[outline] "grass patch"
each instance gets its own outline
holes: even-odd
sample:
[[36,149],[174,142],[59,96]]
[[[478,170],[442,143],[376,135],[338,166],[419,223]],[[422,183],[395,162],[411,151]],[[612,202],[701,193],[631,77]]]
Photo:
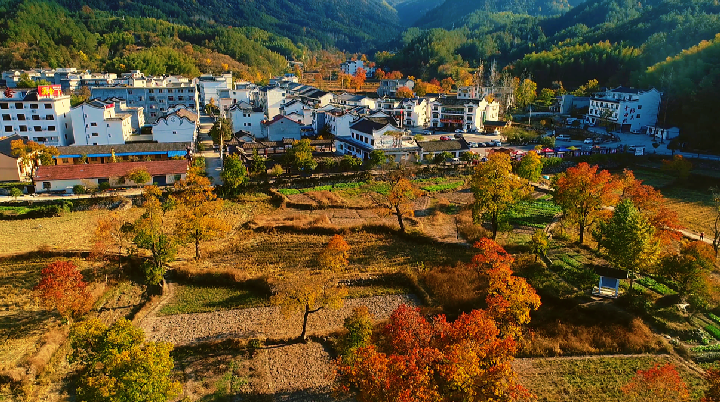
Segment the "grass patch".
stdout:
[[[515,366],[519,374],[519,381],[541,400],[560,402],[569,401],[606,402],[627,401],[621,390],[622,386],[629,382],[639,369],[648,369],[655,364],[676,363],[670,356],[643,356],[641,357],[617,357],[569,359],[524,359],[516,361]],[[691,400],[697,400],[702,394],[705,382],[695,373],[688,370],[682,365],[676,364],[677,370],[690,389],[692,396]]]
[[720,329],[713,325],[707,325],[705,328],[705,330],[715,338],[715,339],[720,340]]
[[550,200],[537,199],[532,201],[522,201],[518,203],[509,211],[505,214],[504,218],[509,224],[517,226],[523,226],[537,228],[544,228],[553,221],[554,217],[561,211],[560,207]]
[[676,292],[665,285],[649,277],[637,278],[636,282],[643,286],[656,292],[664,296],[676,294]]
[[448,183],[436,184],[425,186],[421,186],[421,189],[427,192],[433,193],[434,192],[440,192],[449,190],[453,190],[463,186],[465,182],[461,181],[456,182],[452,182]]
[[361,298],[377,296],[392,295],[402,295],[415,293],[414,291],[407,287],[401,286],[375,285],[369,286],[350,286],[347,288],[348,292],[347,298]]
[[264,306],[269,305],[269,300],[261,295],[251,291],[228,287],[205,286],[188,284],[186,285],[177,285],[170,301],[160,309],[159,315],[169,315],[210,312],[214,311]]

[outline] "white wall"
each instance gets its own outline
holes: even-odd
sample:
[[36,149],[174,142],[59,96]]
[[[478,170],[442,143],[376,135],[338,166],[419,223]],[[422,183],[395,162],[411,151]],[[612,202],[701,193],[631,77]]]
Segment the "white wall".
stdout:
[[266,126],[266,134],[269,141],[280,141],[286,138],[292,138],[290,139],[300,140],[302,134],[300,129],[301,125],[288,119],[284,118],[271,124]]
[[251,111],[253,109],[244,109],[236,108],[230,110],[228,114],[233,124],[233,131],[234,133],[240,130],[247,131],[251,133],[257,138],[262,136],[262,122],[265,118],[264,113]]
[[186,118],[180,117],[176,115],[171,115],[160,119],[153,125],[153,140],[163,143],[178,142],[195,142],[196,123]]

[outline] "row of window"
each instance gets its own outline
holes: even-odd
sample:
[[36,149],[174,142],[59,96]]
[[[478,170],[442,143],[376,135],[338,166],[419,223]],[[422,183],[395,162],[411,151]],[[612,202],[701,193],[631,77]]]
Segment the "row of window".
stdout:
[[[40,117],[42,116],[36,115],[31,115],[31,119],[34,120],[55,120],[55,116],[53,115],[47,115],[43,118]],[[11,115],[9,114],[3,114],[2,116],[2,120],[7,121],[13,120]],[[23,114],[18,114],[16,118],[16,120],[22,121],[26,120],[26,116]]]
[[[10,103],[6,102],[0,102],[0,109],[4,109],[5,110],[10,109]],[[25,109],[25,103],[17,102],[18,103],[14,103],[14,108],[17,109]],[[40,109],[39,104],[27,104],[29,109]],[[52,109],[52,104],[48,103],[44,103],[46,104],[43,104],[45,109]]]
[[[166,89],[168,94],[169,93],[184,93],[187,89],[187,93],[191,94],[195,92],[194,89],[190,88],[182,88],[178,89]],[[161,88],[157,88],[157,93],[164,93],[165,89]],[[155,93],[156,89],[152,88],[153,89],[147,89],[148,93]],[[128,93],[129,94],[133,94],[134,90],[130,89],[129,88]],[[145,91],[143,90],[137,90],[141,93]]]
[[351,133],[352,138],[353,138],[359,141],[363,142],[372,146],[374,146],[374,139],[369,139],[368,137],[357,134],[353,132],[354,133]]
[[[40,126],[34,126],[32,127],[35,132],[50,131],[54,131],[56,130],[56,126],[49,126],[45,129],[44,129]],[[19,131],[22,132],[27,132],[29,131],[28,126],[22,125],[19,126]],[[13,127],[11,126],[5,126],[4,128],[4,132],[9,133],[13,132]]]

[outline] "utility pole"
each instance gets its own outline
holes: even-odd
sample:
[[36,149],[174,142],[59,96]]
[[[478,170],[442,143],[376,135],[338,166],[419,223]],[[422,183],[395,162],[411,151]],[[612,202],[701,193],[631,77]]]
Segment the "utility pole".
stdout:
[[219,127],[220,147],[220,155],[221,167],[224,166],[223,154],[224,142],[224,136],[222,131],[222,127],[223,117],[224,115],[222,110],[220,110],[220,122]]

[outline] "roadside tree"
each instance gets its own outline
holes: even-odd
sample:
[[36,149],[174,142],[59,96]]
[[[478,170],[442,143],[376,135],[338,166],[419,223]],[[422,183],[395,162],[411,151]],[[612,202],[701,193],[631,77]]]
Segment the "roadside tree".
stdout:
[[223,189],[230,194],[235,195],[239,193],[247,182],[248,180],[248,174],[247,169],[241,159],[236,155],[228,155],[223,162],[223,169],[220,176],[223,182]]
[[530,151],[522,157],[520,162],[517,167],[517,175],[531,182],[538,182],[541,178],[543,163],[539,155],[534,151]]

